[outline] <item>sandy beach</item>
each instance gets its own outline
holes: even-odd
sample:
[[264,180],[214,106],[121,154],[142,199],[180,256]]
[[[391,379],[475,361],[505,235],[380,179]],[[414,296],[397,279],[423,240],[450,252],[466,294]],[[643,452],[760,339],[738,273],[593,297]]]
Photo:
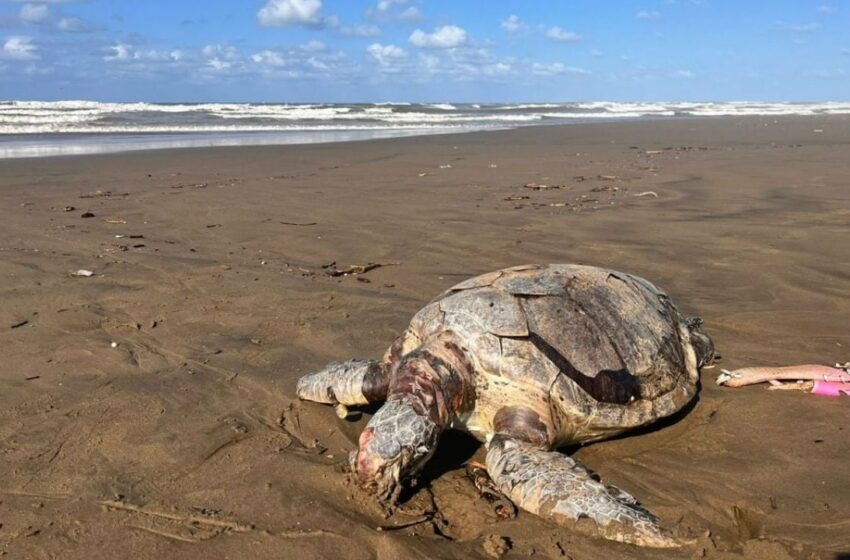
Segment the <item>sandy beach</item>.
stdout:
[[[508,558],[685,558],[830,559],[850,556],[850,400],[752,388],[732,389],[715,386],[720,367],[846,362],[850,353],[850,116],[662,120],[533,127],[514,130],[320,145],[165,150],[94,156],[0,160],[0,556],[11,558],[334,558],[338,559],[489,558],[483,544],[493,535],[510,539]],[[484,457],[478,444],[460,433],[446,436],[417,490],[390,520],[348,481],[343,466],[372,410],[345,422],[331,408],[295,399],[296,379],[334,359],[379,357],[416,311],[442,290],[472,275],[523,263],[583,263],[632,272],[662,286],[684,312],[702,317],[723,358],[717,368],[704,371],[698,400],[674,419],[641,433],[575,450],[576,457],[606,480],[634,494],[668,525],[697,538],[699,544],[676,551],[655,551],[589,538],[526,514],[500,522],[465,476],[464,463]],[[330,265],[383,265],[361,275],[331,277]],[[399,528],[432,509],[438,521]]]

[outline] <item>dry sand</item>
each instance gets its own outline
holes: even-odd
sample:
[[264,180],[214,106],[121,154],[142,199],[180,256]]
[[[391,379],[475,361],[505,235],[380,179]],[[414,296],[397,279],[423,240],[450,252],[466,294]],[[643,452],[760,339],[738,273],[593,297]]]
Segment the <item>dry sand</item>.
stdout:
[[[583,537],[526,514],[499,523],[464,476],[463,463],[483,456],[477,445],[461,435],[446,436],[422,485],[390,521],[346,481],[342,466],[367,418],[339,421],[330,408],[294,399],[296,378],[337,358],[378,356],[425,301],[459,280],[485,271],[528,262],[577,262],[604,266],[639,274],[666,288],[683,311],[703,316],[727,367],[850,360],[850,119],[843,117],[788,117],[591,124],[333,145],[187,150],[0,162],[0,556],[11,558],[380,558],[486,558],[499,536],[509,539],[508,558],[836,558],[850,553],[850,401],[753,388],[719,389],[707,369],[698,401],[677,419],[642,434],[581,448],[576,455],[605,479],[631,492],[667,523],[701,537],[699,546],[674,552],[645,550]],[[322,264],[398,263],[355,277],[329,278]],[[404,523],[429,507],[437,507],[439,523],[379,532],[378,525]],[[523,188],[530,182],[564,187],[546,190]],[[93,278],[70,276],[77,269],[91,269]]]

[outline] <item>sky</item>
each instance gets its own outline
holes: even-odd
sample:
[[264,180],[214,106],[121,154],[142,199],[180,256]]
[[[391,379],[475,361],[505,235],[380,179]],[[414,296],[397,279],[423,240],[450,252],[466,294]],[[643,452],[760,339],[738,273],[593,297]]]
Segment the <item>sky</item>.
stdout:
[[850,101],[850,0],[593,0],[32,0],[0,0],[0,99],[195,102],[370,102],[393,101],[433,102],[704,101],[757,100],[770,101]]

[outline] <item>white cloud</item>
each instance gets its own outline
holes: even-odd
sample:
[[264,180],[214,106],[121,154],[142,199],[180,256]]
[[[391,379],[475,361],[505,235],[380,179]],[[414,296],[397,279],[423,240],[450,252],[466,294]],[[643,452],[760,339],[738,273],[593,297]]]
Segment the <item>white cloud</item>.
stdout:
[[109,62],[116,61],[124,61],[132,58],[131,47],[125,44],[120,43],[107,48],[113,53],[104,56],[104,60]]
[[382,66],[386,66],[394,62],[407,58],[407,52],[403,49],[392,44],[384,45],[377,43],[373,43],[366,49],[369,55]]
[[387,12],[391,10],[394,5],[402,5],[406,4],[408,0],[379,0],[375,9],[379,12]]
[[595,58],[599,58],[604,56],[604,53],[601,51],[596,49],[592,49],[590,52],[591,56]]
[[850,56],[850,48],[842,48],[840,51],[841,54],[845,56]]
[[201,50],[201,54],[204,64],[200,71],[202,75],[205,72],[215,74],[230,73],[230,71],[235,71],[243,67],[242,61],[236,48],[232,46],[224,44],[207,44]]
[[477,80],[499,83],[503,83],[506,77],[520,72],[527,74],[515,59],[511,58],[500,59],[495,56],[486,48],[470,48],[445,49],[419,52],[415,65],[411,64],[407,68],[411,74],[411,79],[417,81],[439,78],[452,80],[460,82],[473,82]]
[[114,45],[107,47],[107,53],[102,59],[107,62],[176,62],[184,59],[186,56],[184,52],[178,49],[169,50],[143,49],[139,49],[135,46],[124,43],[117,43]]
[[548,64],[538,63],[532,63],[531,70],[533,74],[544,76],[561,75],[588,75],[591,73],[588,70],[577,67],[565,65],[562,63],[552,63]]
[[[90,0],[38,0],[37,4],[62,4],[81,3],[85,3]],[[32,0],[6,0],[15,3],[32,3]]]
[[207,61],[207,66],[215,71],[227,71],[233,67],[233,62],[215,57]]
[[95,29],[93,26],[89,25],[80,19],[75,17],[61,18],[57,25],[59,30],[67,32],[76,32],[78,33],[94,31]]
[[661,17],[661,13],[657,11],[653,10],[641,10],[636,13],[635,17],[640,20],[646,21],[659,19]]
[[467,32],[463,29],[454,25],[448,25],[437,28],[433,33],[427,33],[417,28],[410,36],[409,39],[410,43],[417,47],[436,48],[454,48],[466,44],[468,40]]
[[510,15],[507,19],[503,20],[500,25],[502,29],[510,33],[513,33],[524,29],[527,27],[520,19],[517,15]]
[[797,32],[808,33],[818,31],[821,27],[820,23],[813,22],[802,24],[791,23],[780,21],[776,23],[776,27],[790,31]]
[[574,32],[570,31],[566,31],[561,28],[557,26],[549,28],[546,32],[547,37],[555,40],[562,41],[577,41],[581,39],[580,35]]
[[286,63],[284,58],[280,53],[268,50],[264,50],[256,53],[251,56],[251,60],[256,63],[261,65],[275,67],[283,67]]
[[322,42],[317,40],[312,40],[300,46],[302,50],[310,52],[322,51],[326,49],[326,45]]
[[689,70],[677,70],[676,75],[682,78],[690,79],[694,77],[695,76],[693,72]]
[[420,21],[423,19],[420,10],[414,6],[410,6],[401,12],[397,17],[398,20],[403,21],[411,22],[416,21]]
[[322,0],[268,0],[266,4],[258,11],[257,16],[260,25],[271,27],[284,26],[321,26],[324,22],[322,15]]
[[820,5],[817,9],[818,12],[824,14],[828,15],[833,14],[836,12],[836,8],[830,5]]
[[28,60],[34,60],[39,58],[38,53],[38,48],[32,43],[32,39],[28,37],[18,36],[12,36],[7,38],[0,50],[0,60],[15,60],[19,61]]
[[305,79],[309,78],[342,81],[359,71],[358,65],[341,52],[328,50],[324,44],[309,44],[282,49],[258,51],[248,57],[248,64],[244,64],[241,58],[225,60],[217,56],[206,63],[207,78],[218,77],[225,72],[230,75],[240,74],[246,76],[255,75],[293,79]]
[[338,27],[337,31],[342,35],[356,37],[376,37],[381,36],[382,33],[380,28],[375,25],[357,25],[355,26],[344,26]]
[[367,12],[367,16],[381,20],[394,20],[410,22],[415,21],[420,21],[422,17],[420,10],[414,6],[409,6],[403,10],[399,11],[403,5],[408,4],[409,0],[379,0],[374,8],[370,8]]
[[41,23],[48,19],[50,15],[50,11],[48,6],[43,4],[28,4],[23,5],[20,10],[19,17],[22,22],[33,24]]

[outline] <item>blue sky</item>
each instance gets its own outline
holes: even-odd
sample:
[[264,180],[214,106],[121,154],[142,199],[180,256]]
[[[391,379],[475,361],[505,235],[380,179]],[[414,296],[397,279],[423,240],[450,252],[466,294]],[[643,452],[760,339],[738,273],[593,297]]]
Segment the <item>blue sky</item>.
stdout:
[[90,99],[104,101],[452,101],[463,102],[612,100],[623,101],[687,100],[850,101],[850,0],[798,1],[666,0],[609,1],[551,0],[47,0],[0,0],[0,99]]

